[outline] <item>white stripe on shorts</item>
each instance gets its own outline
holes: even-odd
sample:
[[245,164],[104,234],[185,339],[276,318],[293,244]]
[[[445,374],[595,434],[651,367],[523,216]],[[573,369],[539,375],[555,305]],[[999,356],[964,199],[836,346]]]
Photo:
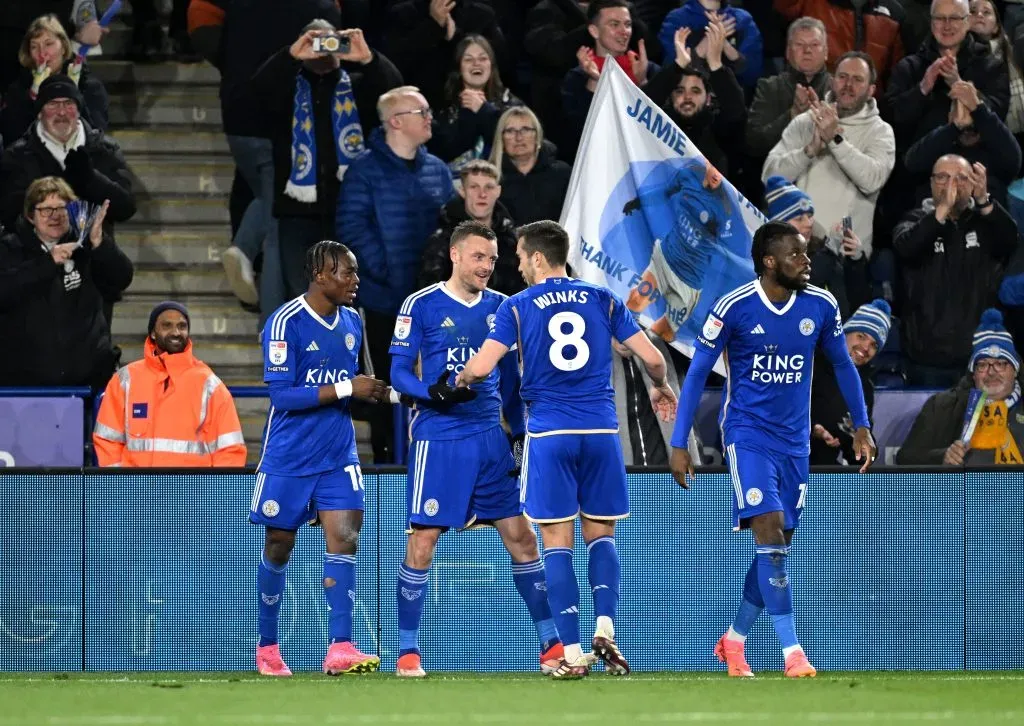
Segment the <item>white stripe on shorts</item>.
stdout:
[[251,511],[256,513],[265,477],[265,473],[257,472],[255,485],[251,505]]
[[735,448],[735,444],[727,446],[727,454],[729,458],[729,465],[730,477],[732,481],[737,503],[738,509],[744,509],[744,502],[743,491],[737,464]]

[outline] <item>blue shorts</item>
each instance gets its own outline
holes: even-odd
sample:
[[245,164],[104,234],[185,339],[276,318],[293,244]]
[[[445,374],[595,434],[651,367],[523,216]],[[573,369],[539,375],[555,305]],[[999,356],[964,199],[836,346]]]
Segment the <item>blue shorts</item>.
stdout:
[[522,496],[527,517],[534,522],[546,523],[571,520],[579,514],[592,519],[620,519],[629,515],[628,487],[618,433],[559,433],[547,435],[527,434],[521,478]]
[[407,507],[408,523],[432,527],[463,528],[478,522],[489,522],[521,515],[518,480],[509,474],[515,465],[508,439],[499,425],[491,429],[454,440],[413,440],[409,456],[409,475],[407,479]]
[[760,514],[781,511],[784,515],[784,530],[794,529],[798,526],[806,496],[808,476],[808,456],[794,457],[758,447],[731,444],[726,447],[726,460],[734,490],[733,503],[733,530],[749,527],[749,519]]
[[348,510],[364,510],[364,491],[361,471],[358,463],[352,463],[342,469],[308,476],[288,476],[269,474],[257,471],[249,519],[253,523],[295,532],[303,523],[313,519],[318,511]]

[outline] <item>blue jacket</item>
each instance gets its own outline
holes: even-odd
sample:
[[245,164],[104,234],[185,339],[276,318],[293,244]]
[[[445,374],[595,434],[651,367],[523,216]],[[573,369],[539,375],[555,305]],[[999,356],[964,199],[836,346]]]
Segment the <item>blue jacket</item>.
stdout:
[[343,179],[337,203],[336,224],[338,238],[354,252],[359,265],[359,304],[375,312],[395,313],[404,299],[414,291],[423,249],[437,225],[441,208],[455,194],[450,172],[444,162],[420,148],[412,169],[387,146],[382,128],[376,128],[370,135],[367,151],[350,165]]
[[[751,15],[745,10],[723,4],[718,14],[735,19],[735,34],[731,39],[741,55],[741,60],[732,64],[723,56],[723,62],[730,66],[741,85],[746,89],[752,89],[761,75],[763,66],[763,48],[762,37]],[[675,58],[674,34],[681,27],[689,27],[691,31],[687,44],[690,48],[694,48],[704,39],[704,32],[708,22],[703,7],[698,0],[688,0],[684,5],[668,13],[661,27],[658,37],[667,63]]]

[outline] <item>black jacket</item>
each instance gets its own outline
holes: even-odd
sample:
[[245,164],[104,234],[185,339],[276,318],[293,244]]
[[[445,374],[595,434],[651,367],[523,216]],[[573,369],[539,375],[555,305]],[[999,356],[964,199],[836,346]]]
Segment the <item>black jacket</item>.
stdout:
[[[928,97],[922,95],[919,86],[927,68],[940,56],[934,37],[929,37],[917,52],[906,56],[896,64],[883,97],[880,102],[880,113],[893,126],[898,149],[905,149],[934,129],[947,124],[950,107],[949,87],[940,75]],[[987,45],[976,41],[969,33],[963,42],[957,57],[958,71],[962,80],[972,82],[984,98],[985,102],[998,118],[1005,119],[1009,103],[1009,76],[1006,63],[995,58]]]
[[916,141],[906,153],[904,163],[908,172],[917,178],[917,203],[930,196],[930,175],[935,162],[945,154],[958,154],[971,163],[979,162],[986,167],[990,193],[1003,205],[1007,204],[1007,187],[1018,175],[1021,164],[1021,150],[1017,141],[1006,125],[984,104],[980,104],[972,115],[974,126],[980,136],[978,142],[972,146],[965,146],[960,143],[960,130],[950,123],[942,125]]
[[11,386],[90,386],[95,390],[103,389],[114,370],[116,361],[111,342],[109,325],[103,311],[104,299],[117,297],[132,282],[133,264],[108,235],[95,250],[87,240],[72,256],[73,269],[55,263],[25,219],[19,219],[12,232],[0,237],[0,334],[10,345],[11,355],[0,356],[0,380]]
[[[969,396],[974,384],[972,375],[967,374],[951,389],[934,394],[925,403],[912,425],[911,429],[895,457],[898,465],[942,465],[946,449],[962,435]],[[1008,413],[1008,423],[1011,433],[1018,444],[1024,440],[1024,409],[1019,401]],[[992,465],[996,463],[996,449],[969,449],[965,461],[966,466]]]
[[[469,219],[463,198],[458,196],[446,204],[441,211],[439,228],[429,237],[425,248],[417,284],[420,288],[451,278],[452,266],[449,251],[449,241],[456,226]],[[515,234],[515,224],[502,204],[498,202],[495,206],[491,227],[497,236],[498,248],[498,259],[488,287],[510,296],[526,288],[525,283],[518,269],[518,259],[516,253],[517,240]]]
[[847,319],[859,306],[870,300],[871,294],[868,272],[868,261],[865,255],[855,259],[836,253],[819,239],[812,239],[808,253],[811,258],[811,284],[829,291],[836,298],[843,320]]
[[109,198],[110,204],[106,219],[108,233],[112,228],[112,223],[126,221],[136,214],[136,205],[128,168],[117,142],[83,122],[86,137],[83,147],[68,153],[64,170],[39,138],[34,125],[15,143],[5,150],[0,165],[0,223],[9,228],[22,214],[25,193],[32,181],[45,176],[57,176],[66,179],[78,197],[94,204],[100,204]]
[[545,140],[533,168],[524,175],[506,155],[502,160],[502,188],[501,201],[518,226],[545,219],[555,220],[559,219],[571,176],[571,167],[565,162],[557,159],[557,148]]
[[972,337],[982,312],[995,304],[1002,275],[1018,244],[1017,225],[998,201],[989,215],[983,216],[972,209],[965,210],[958,220],[940,224],[935,217],[933,201],[927,198],[922,207],[908,213],[893,232],[893,247],[902,269],[900,289],[902,297],[902,352],[915,362],[940,367],[965,367],[971,354]]
[[444,105],[443,89],[446,72],[453,68],[455,49],[461,39],[469,34],[480,34],[489,41],[498,59],[498,66],[503,79],[512,79],[514,70],[509,66],[504,37],[493,9],[487,3],[480,0],[459,0],[452,12],[456,30],[451,40],[447,40],[445,31],[429,14],[429,0],[403,0],[393,4],[389,11],[389,23],[387,33],[387,48],[390,56],[400,70],[407,83],[418,87],[433,108],[440,108]]
[[[427,144],[428,151],[446,162],[455,171],[469,161],[476,158],[485,158],[489,156],[498,122],[503,112],[512,106],[522,106],[522,102],[506,88],[500,99],[494,102],[488,101],[476,113],[459,105],[451,105],[437,112],[432,127],[433,136]],[[482,147],[476,148],[482,139]]]
[[334,0],[229,0],[215,0],[226,11],[222,33],[219,69],[221,73],[220,95],[224,130],[226,134],[245,136],[268,136],[263,111],[263,98],[249,85],[254,71],[283,46],[290,46],[299,36],[303,27],[314,19],[322,18],[341,28],[340,14]]
[[796,93],[796,85],[803,85],[814,89],[819,99],[824,99],[831,86],[831,76],[823,69],[810,79],[788,65],[785,70],[777,75],[758,80],[753,99],[747,118],[745,138],[747,150],[757,158],[764,158],[781,139],[783,132],[792,119],[790,112]]
[[[813,380],[811,394],[811,426],[822,425],[830,434],[839,439],[841,445],[836,448],[827,445],[812,435],[810,461],[811,465],[835,465],[840,453],[848,465],[861,464],[856,461],[853,446],[854,429],[849,409],[836,379],[832,363],[824,355],[815,355],[813,367]],[[869,366],[862,366],[857,369],[861,382],[870,422],[873,416],[874,387],[870,379]]]
[[[23,69],[18,78],[7,89],[3,96],[3,107],[0,113],[0,135],[12,142],[26,133],[37,117],[34,100],[29,96],[32,83],[31,70]],[[105,132],[109,124],[109,97],[103,83],[93,75],[88,62],[83,64],[78,86],[84,101],[79,117],[92,128]],[[66,74],[68,62],[62,72]]]
[[[337,177],[338,160],[332,122],[332,104],[341,70],[324,75],[311,72],[291,56],[287,45],[274,54],[261,66],[252,79],[253,90],[257,94],[273,147],[274,163],[274,195],[273,214],[278,217],[315,217],[322,220],[326,229],[333,228],[340,182]],[[312,93],[314,130],[317,149],[317,201],[313,203],[302,202],[284,194],[292,166],[292,131],[296,78],[300,71],[310,84]],[[402,78],[395,66],[379,52],[373,50],[373,59],[366,65],[343,63],[342,67],[350,76],[364,139],[368,139],[371,130],[380,125],[375,106],[380,95],[402,84]]]
[[708,72],[710,83],[706,90],[709,95],[706,107],[689,119],[683,118],[672,106],[672,92],[683,78],[683,70],[674,61],[664,65],[647,84],[644,91],[654,103],[665,109],[668,115],[715,168],[725,176],[729,174],[729,158],[738,152],[735,141],[742,133],[746,118],[746,109],[743,91],[732,71],[724,65],[716,71]]

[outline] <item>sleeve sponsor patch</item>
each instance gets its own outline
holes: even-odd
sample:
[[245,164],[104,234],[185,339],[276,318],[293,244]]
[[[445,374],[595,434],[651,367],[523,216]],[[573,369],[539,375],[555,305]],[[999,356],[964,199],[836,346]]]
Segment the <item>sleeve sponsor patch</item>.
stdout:
[[412,320],[411,316],[403,316],[401,315],[397,317],[394,333],[394,337],[399,340],[404,340],[410,335]]
[[709,314],[702,330],[703,336],[707,341],[713,341],[718,337],[723,327],[723,322],[712,314]]
[[287,341],[269,341],[268,356],[271,363],[275,365],[281,365],[286,361],[288,352],[287,349]]

